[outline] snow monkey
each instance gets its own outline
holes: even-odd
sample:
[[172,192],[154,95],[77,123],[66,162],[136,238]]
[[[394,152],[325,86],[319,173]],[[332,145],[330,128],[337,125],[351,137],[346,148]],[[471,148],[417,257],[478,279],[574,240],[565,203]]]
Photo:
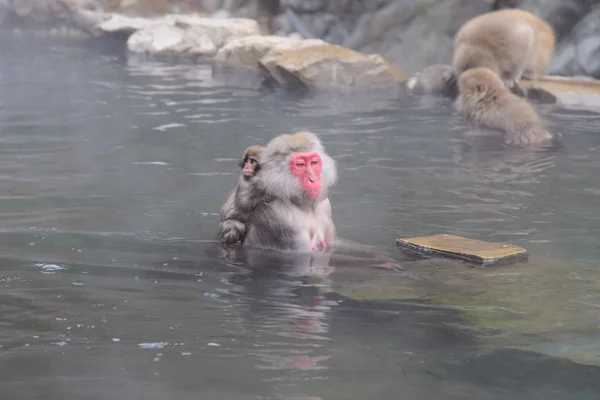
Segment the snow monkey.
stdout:
[[479,67],[486,67],[500,76],[508,89],[518,88],[519,81],[522,77],[537,79],[548,67],[551,60],[555,44],[555,37],[551,26],[544,21],[529,12],[517,9],[502,9],[477,16],[467,22],[460,28],[455,37],[452,66],[456,77],[467,70]]
[[320,139],[312,132],[298,132],[293,134],[283,134],[271,140],[266,146],[261,156],[259,178],[253,182],[254,189],[249,203],[252,210],[246,222],[246,233],[242,242],[243,246],[274,250],[284,252],[311,252],[319,242],[323,250],[328,245],[334,244],[336,240],[336,232],[331,216],[331,207],[327,195],[328,189],[337,180],[337,167],[334,160],[326,153]]
[[241,174],[236,185],[230,192],[226,202],[221,206],[220,214],[219,235],[223,243],[230,244],[235,243],[241,240],[245,232],[245,222],[250,211],[249,204],[251,193],[253,189],[253,182],[257,179],[257,175],[260,170],[260,156],[265,147],[259,146],[250,146],[245,150],[239,165],[242,170]]
[[459,95],[455,103],[459,114],[466,118],[469,122],[475,125],[502,131],[502,140],[505,144],[515,146],[524,146],[550,141],[554,137],[546,130],[534,108],[524,99],[510,92],[496,73],[487,68],[474,68],[462,73],[458,79]]

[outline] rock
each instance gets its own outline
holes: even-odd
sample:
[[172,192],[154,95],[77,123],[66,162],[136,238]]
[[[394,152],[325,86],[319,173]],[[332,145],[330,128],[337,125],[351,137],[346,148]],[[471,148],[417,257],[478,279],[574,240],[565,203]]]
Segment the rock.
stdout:
[[27,24],[45,24],[53,22],[58,24],[68,18],[71,14],[72,10],[101,11],[102,7],[98,0],[14,0],[10,1],[6,0],[0,1],[0,8],[9,10],[23,22]]
[[175,25],[169,25],[167,19],[165,24],[154,24],[139,30],[129,37],[127,44],[129,51],[136,54],[143,54],[153,56],[173,56],[186,57],[213,56],[229,39],[257,34],[259,28],[256,21],[245,19],[218,20],[203,18],[193,18],[187,17],[175,17]]
[[132,17],[111,13],[101,13],[82,10],[77,10],[75,14],[80,22],[79,26],[96,36],[107,35],[119,35],[127,38],[128,49],[131,53],[158,56],[166,55],[173,56],[203,56],[214,55],[227,41],[236,38],[260,34],[260,28],[257,22],[249,19],[235,18],[224,20],[206,18],[198,14],[182,15],[168,15],[158,18],[150,18]]
[[546,21],[552,26],[558,41],[568,35],[576,25],[590,10],[590,4],[580,0],[524,0],[519,2],[518,7],[531,12]]
[[599,59],[600,53],[600,4],[584,17],[577,25],[572,34],[575,44],[576,61],[581,68],[582,72],[596,78],[600,78],[600,63]]
[[282,7],[287,7],[302,12],[311,13],[315,13],[325,9],[327,1],[323,0],[281,0],[280,3]]
[[217,19],[227,19],[231,17],[231,13],[229,10],[223,9],[219,9],[221,10],[218,10],[212,14],[212,18]]
[[418,95],[425,94],[430,94],[451,97],[456,97],[457,93],[456,79],[455,79],[452,67],[450,65],[442,64],[436,64],[427,67],[412,76],[407,80],[406,85],[409,93]]
[[207,18],[203,18],[191,19],[185,16],[177,18],[178,26],[182,26],[186,25],[189,34],[198,37],[206,36],[210,38],[214,44],[216,48],[220,48],[230,41],[236,39],[260,34],[260,28],[258,24],[255,20],[240,18],[233,18],[222,20]]
[[321,13],[318,18],[313,19],[312,27],[308,30],[313,33],[314,37],[321,37],[326,36],[331,26],[335,23],[336,19],[335,15],[331,13]]
[[203,6],[196,1],[176,0],[134,0],[106,1],[106,10],[114,12],[126,14],[132,16],[139,16],[148,17],[157,16],[174,13],[181,14],[205,12],[207,10]]
[[155,24],[135,32],[128,40],[128,50],[133,53],[155,56],[164,56],[162,55],[185,57],[213,56],[229,39],[256,34],[259,28],[257,23],[253,20],[239,19],[222,20],[204,19],[193,21],[189,19],[178,19],[175,25],[164,24],[160,25]]
[[527,98],[538,100],[541,98],[544,103],[553,102],[574,107],[597,110],[600,109],[600,80],[569,77],[550,76],[544,76],[535,81],[521,80],[520,85],[527,89]]
[[382,86],[399,85],[407,78],[386,60],[378,55],[365,55],[337,45],[322,44],[283,51],[279,54],[268,54],[259,62],[271,78],[280,84],[291,86],[299,86],[314,89],[324,89],[340,87],[364,88]]
[[237,9],[243,6],[245,1],[243,0],[224,0],[222,5],[222,9],[223,8],[230,11],[236,9]]
[[[127,47],[130,52],[136,54],[141,54],[157,56],[164,55],[172,55],[176,52],[185,52],[184,46],[184,42],[186,34],[185,30],[178,27],[164,24],[141,29],[132,34],[127,41]],[[209,51],[217,51],[213,44],[209,41],[210,45],[207,49]]]
[[[151,19],[139,17],[130,17],[118,14],[101,14],[104,15],[104,20],[98,23],[92,30],[98,34],[104,34],[108,33],[113,34],[121,33],[127,35],[133,34],[135,32],[153,25],[167,24],[174,25],[174,21],[169,21],[165,18],[157,19]],[[92,12],[86,12],[85,15],[92,16]]]
[[[74,6],[85,9],[95,11],[100,11],[104,10],[104,6],[105,0],[67,0],[74,4]],[[63,0],[54,0],[54,2],[58,3],[61,1],[65,1]],[[124,0],[122,0],[121,3],[124,3]]]
[[112,15],[113,14],[96,11],[92,11],[76,7],[70,7],[68,18],[77,28],[93,36],[100,36],[106,34],[99,26],[103,23],[111,19]]
[[226,43],[217,53],[214,59],[214,65],[216,68],[225,67],[238,67],[258,69],[260,60],[268,54],[279,54],[284,50],[301,48],[325,43],[318,39],[310,40],[294,39],[285,37],[253,35],[245,37],[233,39]]
[[94,1],[84,0],[46,0],[42,1],[38,0],[12,0],[12,10],[16,16],[26,23],[46,23],[59,20],[63,18],[67,15],[65,12],[68,8],[73,7],[84,9],[93,9],[98,4]]
[[[458,28],[469,19],[479,14],[490,10],[490,2],[466,0],[435,0],[423,1],[389,0],[365,1],[361,2],[347,0],[311,2],[290,0],[288,11],[293,10],[307,30],[329,43],[342,45],[366,54],[380,54],[403,71],[416,72],[428,65],[439,63],[449,63],[451,58],[453,37]],[[286,34],[299,30],[288,14],[280,14],[276,19],[277,29]]]
[[215,12],[220,9],[221,9],[223,1],[221,0],[203,0],[199,3],[201,3],[202,7],[209,11],[210,12]]

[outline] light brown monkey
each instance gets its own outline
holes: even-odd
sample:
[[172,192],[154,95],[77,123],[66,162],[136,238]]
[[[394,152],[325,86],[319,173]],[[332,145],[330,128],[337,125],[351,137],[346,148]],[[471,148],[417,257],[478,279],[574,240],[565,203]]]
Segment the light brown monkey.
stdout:
[[536,144],[550,140],[554,137],[547,132],[534,108],[525,100],[509,91],[495,72],[487,68],[475,68],[462,73],[458,80],[459,94],[456,103],[457,111],[470,122],[475,125],[502,131],[502,140],[505,144],[517,146],[525,146],[531,144]]
[[534,15],[526,11],[515,9],[504,9],[480,15],[466,22],[459,30],[454,38],[453,67],[455,76],[460,76],[462,72],[473,68],[484,67],[491,69],[503,79],[506,86],[511,89],[518,88],[518,83],[525,72],[530,77],[537,77],[545,71],[551,59],[554,48],[554,33],[549,25]]
[[241,174],[236,185],[230,192],[226,202],[221,206],[220,214],[219,235],[223,243],[230,244],[235,243],[241,240],[245,232],[245,222],[250,211],[250,201],[251,191],[256,189],[252,187],[253,180],[257,179],[257,175],[260,170],[260,156],[265,147],[259,146],[250,146],[245,151],[242,159],[239,164],[242,170]]
[[546,71],[550,65],[554,50],[556,41],[553,29],[548,23],[532,14],[521,10],[514,10],[522,12],[518,13],[534,27],[536,38],[531,56],[526,66],[522,77],[525,79],[535,80],[540,78]]
[[246,233],[242,242],[244,246],[288,252],[309,252],[315,249],[316,243],[323,241],[327,246],[335,243],[335,228],[331,219],[330,202],[326,199],[327,189],[337,180],[337,168],[333,159],[326,153],[320,140],[315,134],[308,132],[299,132],[294,134],[283,134],[270,141],[261,155],[261,168],[260,177],[252,184],[256,186],[250,206],[252,210],[246,222]]

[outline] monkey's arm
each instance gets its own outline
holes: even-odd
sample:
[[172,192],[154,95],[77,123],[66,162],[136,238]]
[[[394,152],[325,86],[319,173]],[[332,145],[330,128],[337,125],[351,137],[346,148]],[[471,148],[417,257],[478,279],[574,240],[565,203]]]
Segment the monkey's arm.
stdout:
[[241,240],[245,231],[245,218],[238,212],[238,208],[236,204],[236,194],[238,190],[236,186],[230,193],[228,198],[221,208],[220,213],[219,235],[223,243],[232,244]]

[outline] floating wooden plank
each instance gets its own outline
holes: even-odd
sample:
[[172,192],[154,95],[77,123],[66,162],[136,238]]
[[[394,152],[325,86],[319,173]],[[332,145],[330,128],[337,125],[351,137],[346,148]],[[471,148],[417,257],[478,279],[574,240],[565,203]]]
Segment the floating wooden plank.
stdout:
[[501,263],[523,261],[528,260],[528,253],[526,249],[516,245],[501,243],[493,243],[446,234],[433,235],[433,236],[397,239],[396,244],[421,252],[461,259],[484,265],[489,265]]

